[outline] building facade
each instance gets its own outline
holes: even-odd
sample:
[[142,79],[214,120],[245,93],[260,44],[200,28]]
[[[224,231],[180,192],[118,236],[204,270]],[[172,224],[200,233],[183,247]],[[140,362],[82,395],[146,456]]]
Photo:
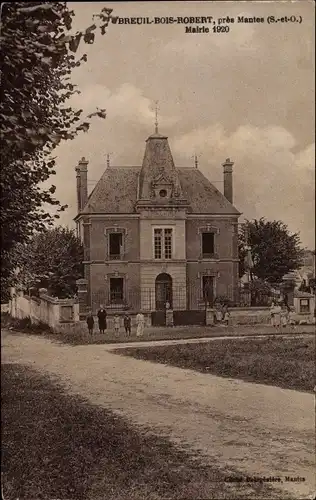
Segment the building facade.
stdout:
[[91,307],[94,312],[101,304],[114,310],[127,309],[133,313],[140,310],[147,312],[163,310],[167,307],[176,311],[202,309],[205,304],[205,296],[211,304],[217,296],[226,296],[235,301],[238,285],[238,218],[240,214],[233,205],[233,194],[232,163],[228,158],[223,165],[224,173],[224,194],[218,191],[203,175],[198,168],[175,168],[167,137],[159,134],[157,129],[146,141],[142,167],[116,167],[108,165],[89,198],[87,186],[87,161],[83,158],[76,168],[78,214],[75,219],[78,233],[84,243],[84,278],[78,285],[81,312]]

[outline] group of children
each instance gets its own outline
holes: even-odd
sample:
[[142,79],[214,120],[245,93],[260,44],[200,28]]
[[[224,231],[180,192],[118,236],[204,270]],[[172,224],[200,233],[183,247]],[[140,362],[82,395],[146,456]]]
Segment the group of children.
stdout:
[[[295,313],[293,308],[286,304],[276,303],[272,302],[270,309],[271,325],[275,328],[285,327],[290,324],[292,330],[295,330],[296,321],[294,320]],[[227,304],[219,308],[216,308],[215,317],[215,322],[223,324],[228,327],[230,315]],[[97,314],[100,333],[104,333],[107,327],[106,312],[101,305]],[[137,327],[136,336],[142,336],[144,332],[145,320],[143,313],[138,313],[136,317],[136,323]],[[129,314],[125,312],[123,319],[123,323],[126,335],[131,336],[131,318]],[[90,311],[86,319],[87,324],[90,336],[93,334],[94,324],[94,317],[92,311]],[[115,314],[113,322],[115,335],[118,335],[121,327],[121,317],[117,314]]]
[[294,308],[292,308],[287,304],[282,304],[281,302],[277,303],[272,302],[270,309],[271,325],[275,328],[285,328],[288,324],[292,328],[290,329],[295,330],[296,326],[296,322],[294,318],[295,314]]
[[[143,313],[138,313],[136,317],[136,321],[137,327],[136,336],[142,336],[144,332],[145,323],[145,319]],[[98,318],[99,329],[100,333],[104,333],[107,328],[106,315],[101,316],[99,313],[104,311],[103,307],[101,306],[97,314]],[[131,318],[129,314],[125,312],[123,319],[123,323],[126,335],[129,336],[131,335]],[[88,327],[89,334],[93,336],[94,324],[94,317],[92,311],[89,312],[86,318],[86,322]],[[115,335],[119,334],[121,326],[121,317],[116,313],[113,319],[113,323]]]
[[215,319],[215,323],[222,323],[225,325],[223,326],[228,326],[229,323],[230,313],[227,305],[224,305],[219,308],[216,308],[215,316],[214,319]]
[[[295,314],[294,308],[292,308],[286,304],[277,303],[277,305],[273,301],[270,308],[271,324],[274,328],[284,328],[289,324],[291,328],[294,331],[296,327]],[[227,304],[223,306],[216,309],[215,316],[215,323],[221,323],[225,325],[223,326],[228,326],[229,322],[230,315]]]

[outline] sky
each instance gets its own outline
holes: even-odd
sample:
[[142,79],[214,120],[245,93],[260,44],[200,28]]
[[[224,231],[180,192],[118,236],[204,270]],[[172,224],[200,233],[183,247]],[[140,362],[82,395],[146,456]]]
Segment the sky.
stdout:
[[[83,155],[88,161],[88,186],[90,192],[106,167],[106,155],[110,154],[111,165],[141,165],[147,137],[154,132],[155,101],[159,101],[158,108],[159,131],[167,135],[176,166],[187,167],[194,165],[194,154],[198,156],[200,170],[219,190],[223,190],[222,164],[228,156],[234,163],[234,204],[242,214],[241,220],[263,217],[269,220],[283,220],[292,232],[299,232],[303,247],[315,248],[315,198],[314,179],[315,152],[314,23],[315,7],[313,2],[301,0],[297,2],[166,2],[68,3],[75,12],[73,30],[82,30],[92,24],[92,16],[105,7],[113,8],[112,15],[120,17],[174,17],[211,16],[216,24],[198,24],[210,28],[210,33],[185,33],[185,24],[120,25],[111,23],[104,37],[98,31],[94,45],[80,45],[78,54],[87,53],[87,63],[74,70],[72,79],[82,93],[73,97],[70,104],[88,114],[98,107],[107,110],[106,120],[94,118],[89,132],[80,134],[75,140],[62,143],[57,150],[57,174],[53,180],[57,188],[57,198],[70,206],[59,221],[73,227],[73,217],[77,214],[75,166]],[[229,27],[229,32],[214,33],[212,27],[218,25],[218,18],[235,18],[235,23],[221,25]],[[277,18],[295,16],[303,21],[268,24],[267,17],[271,15]],[[238,16],[265,18],[263,23],[237,23]]]

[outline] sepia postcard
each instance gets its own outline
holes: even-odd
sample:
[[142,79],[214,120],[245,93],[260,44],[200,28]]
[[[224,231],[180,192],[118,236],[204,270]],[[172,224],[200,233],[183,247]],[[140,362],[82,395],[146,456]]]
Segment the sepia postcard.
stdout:
[[2,390],[2,500],[262,500],[313,499],[316,493],[315,432],[315,85],[315,4],[310,1],[235,1],[5,2],[1,9],[1,36],[3,56],[1,214],[2,238],[1,290]]

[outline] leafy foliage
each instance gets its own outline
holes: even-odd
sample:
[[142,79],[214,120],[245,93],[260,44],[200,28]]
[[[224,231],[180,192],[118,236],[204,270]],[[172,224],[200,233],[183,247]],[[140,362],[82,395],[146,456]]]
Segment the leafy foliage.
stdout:
[[251,271],[254,276],[262,280],[275,284],[281,282],[285,274],[300,267],[302,261],[303,251],[300,247],[300,240],[297,233],[291,234],[285,224],[280,221],[267,221],[263,218],[258,220],[248,221],[241,227],[239,235],[239,245],[240,275],[242,276],[245,271],[245,257],[247,253],[247,248],[250,247],[254,265]]
[[250,300],[251,306],[269,305],[270,299],[272,293],[272,289],[271,285],[267,282],[260,279],[255,279],[249,282]]
[[[2,7],[1,25],[2,67],[2,97],[0,105],[1,127],[1,148],[2,152],[1,181],[2,273],[2,284],[8,284],[15,264],[10,254],[16,243],[24,243],[34,233],[54,224],[54,219],[59,217],[58,212],[66,210],[54,196],[55,186],[45,189],[41,186],[55,173],[55,158],[51,155],[61,140],[72,140],[80,132],[89,130],[90,119],[94,116],[105,118],[105,109],[98,109],[83,120],[81,110],[74,109],[65,103],[76,93],[80,93],[70,78],[73,69],[88,60],[86,54],[79,58],[75,56],[81,41],[88,44],[94,43],[96,30],[104,34],[108,25],[112,10],[104,8],[94,18],[94,23],[83,32],[71,33],[74,12],[70,10],[65,2],[5,2]],[[57,208],[54,216],[44,207],[51,206]]]
[[73,296],[76,291],[76,280],[83,276],[83,247],[80,240],[76,236],[73,230],[61,227],[46,230],[35,235],[29,243],[25,244],[17,244],[14,251],[14,256],[19,268],[16,277],[17,283],[24,286],[27,289],[34,288],[38,289],[43,288],[47,288],[50,294],[59,298],[64,298]]
[[310,286],[307,285],[306,280],[303,280],[299,288],[299,291],[306,292],[310,293]]
[[316,289],[316,282],[315,278],[311,278],[309,281],[310,291],[311,293],[315,293]]
[[239,233],[238,245],[239,265],[238,269],[239,271],[239,278],[243,277],[246,271],[246,267],[245,263],[247,252],[247,239],[244,233],[244,229],[243,226],[241,230]]

